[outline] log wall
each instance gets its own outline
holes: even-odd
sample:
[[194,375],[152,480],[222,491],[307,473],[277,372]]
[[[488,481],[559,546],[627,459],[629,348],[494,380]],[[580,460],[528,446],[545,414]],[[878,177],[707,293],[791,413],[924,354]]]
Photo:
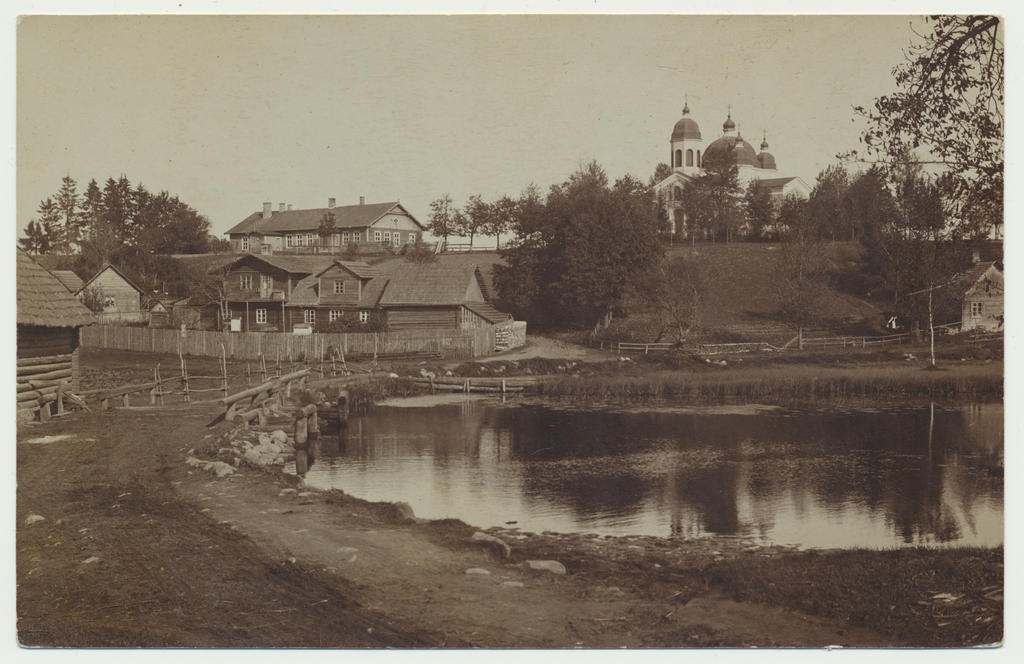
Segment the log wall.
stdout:
[[52,412],[63,412],[63,393],[77,391],[79,373],[78,354],[79,328],[53,328],[30,326],[18,326],[17,373],[16,390],[18,417],[19,421],[37,418],[46,420]]

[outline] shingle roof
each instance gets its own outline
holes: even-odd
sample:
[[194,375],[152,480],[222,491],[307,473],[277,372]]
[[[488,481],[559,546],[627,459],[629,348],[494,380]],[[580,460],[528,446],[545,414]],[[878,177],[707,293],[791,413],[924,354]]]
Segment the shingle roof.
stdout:
[[287,305],[315,305],[318,301],[318,292],[317,288],[319,281],[318,276],[310,275],[298,281],[293,288],[291,293],[287,301]]
[[55,276],[37,264],[19,248],[17,252],[17,324],[51,327],[75,327],[95,322],[94,316]]
[[292,274],[317,274],[329,268],[335,263],[335,259],[329,256],[307,255],[246,255],[241,258],[251,257]]
[[273,212],[270,218],[264,220],[261,212],[252,213],[239,223],[227,231],[228,234],[235,234],[257,232],[267,234],[302,231],[314,232],[319,228],[321,220],[328,212],[333,213],[335,226],[337,229],[367,227],[397,207],[422,227],[422,225],[397,202],[381,203],[310,209],[278,211]]
[[397,266],[391,274],[389,282],[380,301],[382,306],[415,304],[420,305],[453,305],[466,303],[466,294],[474,278],[486,295],[478,267],[470,264],[448,264],[437,262],[424,264],[408,263]]
[[52,270],[51,272],[71,293],[75,293],[82,288],[83,282],[81,278],[76,275],[72,270]]
[[466,307],[492,324],[502,322],[510,319],[511,315],[500,311],[489,303],[483,302],[465,303]]

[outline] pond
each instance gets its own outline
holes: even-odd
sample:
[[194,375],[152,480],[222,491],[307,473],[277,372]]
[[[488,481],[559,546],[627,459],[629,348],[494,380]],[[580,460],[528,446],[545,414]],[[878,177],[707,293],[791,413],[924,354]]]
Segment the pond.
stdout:
[[369,414],[353,419],[341,437],[323,436],[317,443],[318,457],[305,476],[308,486],[338,489],[370,501],[407,501],[420,518],[457,518],[479,527],[510,526],[533,532],[549,531],[690,538],[721,536],[748,538],[758,543],[827,548],[966,545],[997,546],[1003,543],[1003,404],[819,412],[750,407],[624,411],[564,409],[549,405],[511,405],[464,397],[456,403],[375,407]]

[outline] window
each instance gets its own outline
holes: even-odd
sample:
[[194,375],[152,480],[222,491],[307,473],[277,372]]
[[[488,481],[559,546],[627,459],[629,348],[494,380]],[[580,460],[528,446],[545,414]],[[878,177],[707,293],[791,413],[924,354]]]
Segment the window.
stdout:
[[304,322],[311,325],[315,323],[316,315],[316,309],[304,309]]
[[415,233],[410,232],[407,236],[406,244],[413,244],[415,241]]
[[382,241],[382,232],[378,230],[374,230],[374,242],[378,243]]
[[273,279],[271,275],[266,275],[260,274],[260,291],[266,293],[273,289]]
[[391,244],[391,235],[392,235],[390,231],[384,231],[383,234],[383,239],[384,243],[389,244]]
[[982,316],[983,310],[983,302],[971,302],[971,315],[977,317]]
[[257,324],[267,324],[267,309],[256,309],[255,314],[255,320]]
[[307,233],[305,237],[306,241],[306,246],[310,247],[314,246],[314,235],[311,233]]
[[700,150],[697,150],[696,157],[696,165],[701,168],[702,163],[701,152]]
[[343,310],[330,310],[329,315],[329,321],[332,322],[342,319],[343,315]]
[[674,167],[682,167],[682,151],[676,149],[674,159]]
[[393,234],[393,246],[398,247],[401,245],[401,233],[396,230]]
[[116,309],[116,300],[114,296],[105,296],[103,299],[103,309],[106,310]]
[[251,290],[253,286],[253,280],[251,274],[240,274],[240,290]]
[[289,234],[285,236],[285,241],[287,249],[288,248],[290,248],[294,246],[294,240],[293,236]]
[[364,310],[359,312],[359,319],[360,323],[367,323],[369,318],[369,312]]
[[349,240],[349,236],[348,232],[342,232],[341,237],[341,241],[343,245],[347,245]]
[[333,290],[334,294],[345,294],[345,282],[342,280],[335,280],[333,284]]
[[690,167],[694,165],[694,153],[692,149],[688,149],[686,152],[686,166]]
[[241,239],[241,251],[249,251],[250,247],[250,240],[248,236],[243,236]]

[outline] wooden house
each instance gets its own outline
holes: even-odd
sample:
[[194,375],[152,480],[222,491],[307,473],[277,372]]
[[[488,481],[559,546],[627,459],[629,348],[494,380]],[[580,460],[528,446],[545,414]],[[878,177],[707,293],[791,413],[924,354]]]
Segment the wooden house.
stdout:
[[296,256],[246,255],[227,267],[223,285],[224,296],[231,331],[293,332],[296,328],[312,328],[343,318],[345,311],[364,322],[369,321],[369,310],[376,307],[379,291],[368,286],[379,274],[367,263],[356,261],[340,261],[328,256]]
[[109,324],[144,323],[148,321],[148,312],[143,309],[142,302],[145,292],[135,284],[113,265],[108,264],[95,275],[83,284],[76,294],[82,302],[95,302],[93,308],[98,322]]
[[94,316],[56,277],[34,262],[25,252],[17,249],[17,400],[19,421],[32,419],[37,414],[42,419],[47,420],[55,403],[59,412],[63,405],[63,393],[78,390],[79,364],[78,366],[79,327],[96,322]]
[[460,329],[477,328],[510,320],[511,316],[497,310],[490,303],[490,291],[477,265],[461,263],[448,263],[439,261],[432,263],[403,263],[390,274],[378,304],[386,315],[388,330],[411,329]]
[[[281,203],[276,212],[270,202],[264,203],[262,212],[254,212],[226,232],[234,253],[275,254],[339,254],[349,250],[350,245],[381,248],[384,244],[394,249],[413,244],[422,238],[425,227],[398,202],[366,204],[361,197],[359,205],[335,206],[335,198],[329,198],[327,208],[294,209]],[[321,222],[327,218],[332,219],[334,231],[325,237],[320,234]]]
[[968,286],[962,301],[962,330],[967,331],[971,330],[1002,331],[1004,322],[1004,283],[1002,265],[998,262],[977,264],[967,275]]
[[477,265],[458,263],[401,263],[386,275],[365,262],[336,260],[327,256],[289,256],[245,255],[231,264],[225,273],[223,287],[231,330],[238,331],[292,332],[298,330],[337,330],[460,329],[480,327],[509,320],[510,316],[495,309],[490,303],[489,289]]

